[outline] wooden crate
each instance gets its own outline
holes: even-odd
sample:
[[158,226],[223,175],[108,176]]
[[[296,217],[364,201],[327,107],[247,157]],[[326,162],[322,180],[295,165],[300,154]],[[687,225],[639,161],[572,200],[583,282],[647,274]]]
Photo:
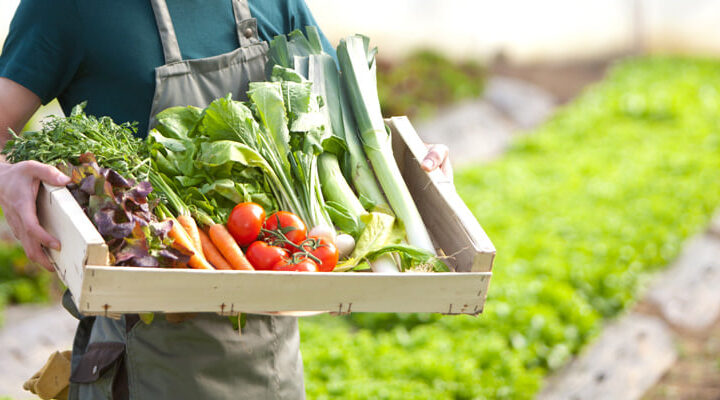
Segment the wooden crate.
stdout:
[[495,251],[494,246],[456,192],[453,185],[438,171],[428,174],[419,165],[427,150],[406,117],[387,119],[392,135],[395,156],[435,244],[445,254],[452,257],[446,260],[453,271],[446,273],[409,273],[391,274],[369,273],[300,273],[296,272],[180,270],[108,266],[108,250],[102,238],[67,189],[42,185],[38,198],[38,213],[42,226],[61,241],[62,251],[49,251],[60,277],[68,287],[79,310],[86,315],[111,315],[145,312],[215,312],[223,314],[235,314],[239,312],[285,312],[294,310],[347,313],[353,312],[430,312],[450,314],[478,314],[482,312],[488,288]]

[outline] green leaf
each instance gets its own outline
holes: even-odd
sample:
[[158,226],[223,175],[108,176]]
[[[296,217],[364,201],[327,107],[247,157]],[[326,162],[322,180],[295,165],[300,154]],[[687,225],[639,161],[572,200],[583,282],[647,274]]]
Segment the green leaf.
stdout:
[[359,219],[354,217],[347,207],[337,202],[330,201],[326,201],[325,204],[326,209],[336,227],[341,231],[349,234],[354,237],[357,237],[361,232],[364,226],[364,224]]
[[201,176],[187,177],[189,176],[187,176],[180,175],[175,177],[175,180],[181,184],[184,188],[191,187],[198,185],[203,182],[205,178]]
[[[162,149],[162,153],[173,152],[182,152],[187,150],[188,140],[187,138],[181,139],[170,137],[166,134],[160,132],[157,128],[150,131],[148,136],[150,140],[151,145],[155,143],[161,145],[161,148],[156,148],[155,147],[156,151]],[[164,130],[165,132],[169,132],[168,130]]]
[[252,111],[240,102],[232,100],[230,94],[227,97],[218,99],[214,101],[205,109],[203,118],[200,124],[200,128],[203,134],[207,136],[211,141],[226,140],[231,140],[238,141],[249,146],[255,146],[259,127],[253,116]]
[[271,170],[266,160],[255,150],[241,143],[227,140],[211,142],[202,144],[200,153],[197,160],[199,166],[212,168],[229,164],[237,163],[243,166],[257,167],[266,170]]
[[443,262],[434,254],[419,248],[402,244],[386,245],[379,249],[367,253],[364,258],[373,261],[385,254],[398,254],[401,259],[401,271],[408,271],[417,270],[423,272],[450,272],[450,270],[444,262]]
[[264,131],[266,132],[281,156],[286,156],[289,152],[289,142],[288,117],[286,111],[282,85],[277,82],[254,82],[250,84],[248,96],[251,100],[256,110]]
[[[273,63],[284,67],[291,68],[293,67],[293,61],[290,55],[288,47],[288,43],[287,39],[285,35],[277,35],[272,40],[269,45],[269,50],[268,55],[271,62],[267,64],[269,65]],[[275,71],[270,71],[273,72],[273,76]]]
[[205,185],[199,190],[206,195],[217,194],[227,199],[236,204],[241,202],[246,201],[246,196],[243,195],[241,191],[238,191],[238,187],[231,179],[221,179]]
[[321,37],[318,28],[315,26],[305,26],[305,30],[307,34],[307,39],[310,45],[313,50],[313,54],[319,54],[323,52]]
[[153,322],[154,318],[154,313],[140,313],[139,316],[141,321],[147,325],[149,325]]
[[311,43],[304,35],[301,30],[293,30],[289,35],[289,47],[291,51],[294,56],[306,56],[310,54],[316,54],[322,51],[322,47],[317,46],[318,42],[314,41]]
[[388,244],[392,237],[393,227],[395,221],[395,217],[386,213],[376,212],[372,212],[362,218],[365,224],[365,228],[362,232],[350,257],[356,259],[362,259],[368,254],[381,248]]
[[177,139],[187,139],[195,129],[198,123],[201,119],[203,110],[193,106],[185,107],[174,107],[164,110],[157,114],[158,123],[156,127],[165,137]]
[[276,65],[273,67],[271,79],[274,82],[284,82],[282,81],[301,83],[307,80],[295,70],[281,65]]

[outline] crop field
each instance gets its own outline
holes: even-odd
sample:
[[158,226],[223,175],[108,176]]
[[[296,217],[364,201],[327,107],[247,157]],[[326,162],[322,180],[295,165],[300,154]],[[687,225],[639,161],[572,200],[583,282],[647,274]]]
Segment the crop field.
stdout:
[[496,245],[498,253],[485,312],[481,317],[419,315],[359,314],[346,318],[325,316],[303,320],[301,330],[308,398],[381,399],[529,399],[540,389],[544,375],[562,365],[598,333],[605,321],[619,314],[637,299],[651,274],[669,263],[678,253],[684,240],[704,228],[720,201],[720,66],[715,60],[652,58],[626,61],[614,67],[606,80],[588,90],[533,133],[518,140],[506,156],[494,163],[462,169],[456,176],[457,188]]

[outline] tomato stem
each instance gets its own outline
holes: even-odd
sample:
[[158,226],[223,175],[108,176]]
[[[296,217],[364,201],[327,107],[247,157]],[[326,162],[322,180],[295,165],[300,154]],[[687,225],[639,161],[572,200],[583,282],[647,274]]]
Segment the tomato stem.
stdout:
[[317,249],[317,240],[313,238],[308,238],[306,239],[298,245],[289,240],[285,234],[280,229],[276,230],[269,230],[261,227],[261,232],[275,237],[272,241],[270,245],[282,247],[282,245],[289,245],[297,250],[291,257],[293,264],[295,264],[301,260],[298,257],[302,256],[308,258],[321,265],[321,260],[306,250],[304,247],[309,240],[313,249]]

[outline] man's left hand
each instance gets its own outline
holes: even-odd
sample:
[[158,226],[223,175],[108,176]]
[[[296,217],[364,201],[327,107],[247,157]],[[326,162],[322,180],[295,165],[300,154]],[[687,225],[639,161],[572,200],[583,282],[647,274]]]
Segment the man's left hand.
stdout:
[[428,144],[428,153],[421,164],[423,169],[428,172],[430,172],[439,168],[445,176],[450,182],[453,182],[453,173],[451,164],[449,158],[449,150],[447,146],[443,144]]

